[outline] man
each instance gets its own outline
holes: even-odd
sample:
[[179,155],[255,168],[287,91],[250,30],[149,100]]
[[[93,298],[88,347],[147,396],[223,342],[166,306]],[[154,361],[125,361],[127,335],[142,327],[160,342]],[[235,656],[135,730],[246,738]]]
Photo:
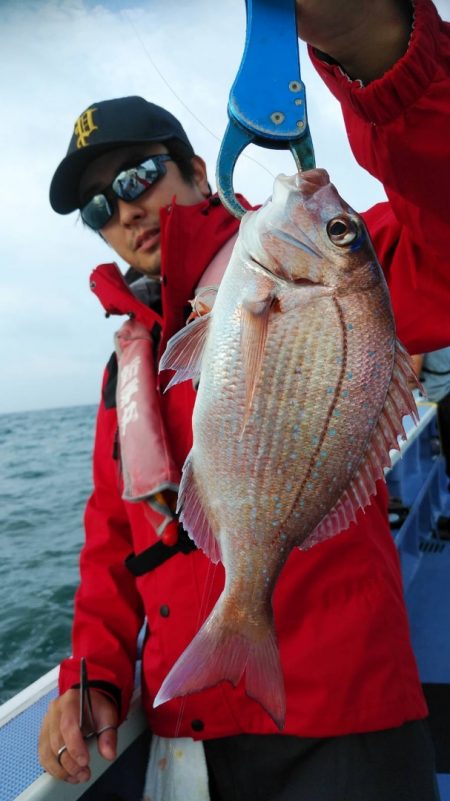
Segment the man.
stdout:
[[[282,736],[262,709],[239,687],[219,686],[153,709],[152,701],[164,677],[215,602],[224,579],[220,566],[214,573],[202,552],[178,553],[162,562],[156,531],[159,525],[171,549],[170,495],[190,445],[190,418],[195,394],[188,381],[161,397],[155,388],[151,398],[155,448],[151,456],[161,469],[163,496],[150,507],[122,499],[129,462],[123,436],[117,440],[117,411],[122,415],[120,389],[116,396],[116,359],[111,360],[105,375],[94,453],[95,490],[86,512],[86,542],[81,559],[81,583],[75,606],[73,657],[60,666],[60,697],[51,704],[41,732],[40,753],[43,766],[55,776],[75,783],[89,778],[88,753],[78,726],[80,658],[86,656],[100,753],[110,760],[115,756],[115,726],[126,714],[133,685],[137,634],[146,615],[149,625],[143,652],[143,699],[152,731],[163,737],[185,736],[204,741],[211,799],[324,801],[431,801],[438,798],[434,782],[432,748],[422,720],[427,714],[410,645],[397,556],[387,523],[386,496],[383,485],[369,509],[345,532],[303,554],[293,552],[277,585],[274,607],[287,694],[287,722]],[[300,34],[321,52],[311,55],[323,77],[342,102],[352,148],[361,163],[383,181],[390,199],[365,215],[391,288],[400,338],[412,353],[441,347],[450,341],[447,239],[450,233],[445,210],[450,156],[447,139],[450,77],[443,67],[450,54],[450,29],[440,21],[430,0],[416,0],[413,33],[410,3],[394,0],[333,2],[298,2]],[[80,208],[82,217],[141,275],[161,279],[161,297],[151,291],[153,310],[139,302],[110,268],[93,272],[94,289],[109,312],[133,313],[135,320],[152,332],[156,361],[169,337],[186,322],[188,300],[213,260],[219,270],[238,226],[210,193],[204,163],[193,151],[179,123],[163,110],[134,97],[94,104],[79,119],[67,155],[54,175],[51,191],[52,206],[62,214]],[[143,195],[122,187],[149,184]],[[156,469],[150,467],[156,497]]]
[[[413,367],[423,386],[427,399],[437,403],[437,415],[441,448],[445,461],[447,475],[450,479],[450,346],[430,353],[413,355],[412,359]],[[448,530],[449,525],[447,521],[447,534],[450,534]]]

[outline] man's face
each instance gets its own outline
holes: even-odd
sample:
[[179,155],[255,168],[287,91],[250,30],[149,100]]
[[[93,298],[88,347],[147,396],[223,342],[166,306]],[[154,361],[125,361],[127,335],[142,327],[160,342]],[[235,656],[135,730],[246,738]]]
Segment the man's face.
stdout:
[[[185,182],[177,165],[172,161],[165,162],[167,173],[135,201],[128,202],[115,198],[115,212],[112,218],[101,230],[102,236],[123,259],[141,273],[153,276],[159,276],[161,263],[160,248],[160,209],[170,204],[174,197],[179,205],[186,206],[197,204],[209,195],[205,163],[196,155],[192,161],[194,172],[192,184]],[[83,173],[80,183],[80,205],[84,204],[95,194],[100,193],[108,187],[121,170],[140,163],[150,156],[168,152],[166,147],[160,143],[143,145],[132,145],[121,147],[105,154],[92,162]]]

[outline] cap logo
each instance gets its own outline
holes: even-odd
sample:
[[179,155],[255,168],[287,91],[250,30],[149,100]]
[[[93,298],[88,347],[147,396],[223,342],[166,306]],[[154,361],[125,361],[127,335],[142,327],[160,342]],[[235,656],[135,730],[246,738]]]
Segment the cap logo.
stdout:
[[93,118],[93,114],[98,108],[90,108],[81,114],[76,121],[74,128],[74,133],[77,137],[76,146],[78,149],[87,145],[89,136],[91,135],[93,131],[98,129],[98,126],[94,124]]

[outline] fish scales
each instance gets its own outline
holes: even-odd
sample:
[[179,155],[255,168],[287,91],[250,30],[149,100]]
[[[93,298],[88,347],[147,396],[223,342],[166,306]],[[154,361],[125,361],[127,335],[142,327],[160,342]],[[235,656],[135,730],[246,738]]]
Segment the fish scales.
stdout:
[[[185,464],[180,490],[181,520],[193,538],[215,562],[220,558],[225,568],[225,589],[209,617],[163,683],[154,704],[210,686],[225,678],[237,685],[245,672],[246,692],[262,705],[281,729],[285,715],[284,688],[275,635],[270,596],[292,548],[309,546],[348,527],[358,510],[366,506],[400,433],[402,416],[416,408],[407,382],[412,373],[401,345],[397,342],[387,288],[361,219],[341,200],[324,170],[314,170],[292,178],[278,177],[272,199],[260,210],[246,216],[211,313],[192,324],[205,338],[198,393],[193,416],[193,448]],[[189,328],[173,337],[161,365],[194,376],[199,367],[198,355],[189,362]]]
[[[345,322],[338,314],[321,316],[313,309],[308,318],[307,331],[295,330],[289,319],[272,321],[268,339],[267,353],[261,369],[260,384],[270,389],[255,395],[255,404],[242,441],[235,436],[224,440],[220,431],[217,439],[209,428],[202,429],[206,440],[203,461],[198,473],[200,481],[208,476],[208,497],[218,498],[226,485],[231,496],[242,495],[242,482],[249,482],[245,497],[246,509],[256,509],[262,495],[269,501],[273,494],[274,481],[273,470],[280,470],[283,511],[291,507],[296,500],[315,510],[316,520],[303,516],[303,537],[320,519],[320,497],[315,499],[316,489],[305,486],[306,480],[314,481],[314,457],[318,458],[324,439],[330,430],[339,436],[339,426],[346,430],[346,406],[351,416],[355,392],[361,395],[360,387],[336,403],[337,387],[358,384],[358,375],[348,376],[348,365],[362,362],[358,351],[364,351],[364,328],[361,333],[354,322],[351,335],[345,330]],[[242,530],[249,525],[262,525],[269,510],[260,504],[259,517],[250,521],[244,516],[241,503],[225,507],[224,525],[242,539]],[[242,382],[243,363],[238,361],[228,375],[231,386],[236,388],[241,374],[240,404],[233,420],[234,430],[236,435],[244,417],[244,388]],[[201,416],[215,414],[225,423],[234,407],[230,406],[230,394],[218,400],[215,409],[199,410]],[[359,459],[373,425],[351,448]],[[303,355],[311,352],[311,343],[318,341],[319,347],[315,362],[305,363]],[[292,458],[294,462],[291,471],[295,478],[290,491],[286,489],[286,466]],[[335,447],[334,452],[339,462],[328,461],[328,469],[333,477],[341,460],[341,452]],[[373,381],[367,378],[367,366],[363,364],[362,376],[373,393]],[[331,319],[330,339],[323,329],[322,319]],[[316,305],[331,304],[333,313],[336,303],[332,300],[324,299]],[[343,488],[339,483],[333,488],[336,500]],[[301,543],[302,528],[296,530],[297,545]],[[309,441],[301,436],[302,428],[309,430]],[[285,409],[280,402],[283,397],[292,402]],[[223,451],[225,455],[223,463],[217,461],[217,453]],[[357,351],[354,356],[351,343],[343,342],[351,337]],[[214,398],[214,394],[206,389],[206,397]],[[305,411],[299,424],[299,408]],[[304,502],[312,494],[314,504]],[[296,334],[286,338],[285,329]],[[295,372],[300,363],[301,377]],[[367,320],[367,315],[361,315],[361,322]],[[277,519],[279,526],[284,522]]]

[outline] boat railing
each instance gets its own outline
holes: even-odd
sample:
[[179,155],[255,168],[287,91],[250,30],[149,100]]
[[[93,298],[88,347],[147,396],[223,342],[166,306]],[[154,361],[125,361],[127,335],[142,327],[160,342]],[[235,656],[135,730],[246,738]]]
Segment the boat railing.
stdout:
[[400,451],[391,451],[391,467],[385,472],[390,498],[390,514],[392,518],[392,531],[400,557],[404,586],[406,592],[417,571],[424,551],[440,548],[439,535],[439,519],[449,499],[448,489],[449,479],[446,475],[444,460],[440,453],[439,435],[437,427],[436,403],[418,401],[419,422],[416,426],[410,417],[404,420],[407,441],[399,441]]

